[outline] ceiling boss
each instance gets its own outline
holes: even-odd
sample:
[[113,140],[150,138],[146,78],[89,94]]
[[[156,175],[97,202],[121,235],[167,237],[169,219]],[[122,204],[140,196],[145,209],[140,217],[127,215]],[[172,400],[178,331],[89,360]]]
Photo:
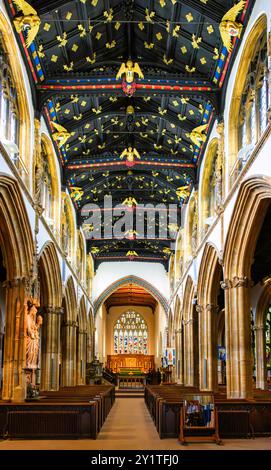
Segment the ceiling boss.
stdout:
[[125,77],[123,80],[122,84],[122,88],[125,94],[130,97],[135,93],[136,89],[135,74],[137,74],[140,78],[144,78],[144,76],[137,62],[133,63],[132,60],[129,59],[126,63],[122,63],[118,73],[117,72],[116,80],[120,79],[125,73]]
[[36,10],[24,0],[13,0],[13,2],[16,6],[19,11],[22,11],[22,15],[18,14],[14,19],[14,24],[17,32],[20,33],[24,31],[26,34],[26,47],[29,48],[31,44],[34,40],[39,30],[41,22]]

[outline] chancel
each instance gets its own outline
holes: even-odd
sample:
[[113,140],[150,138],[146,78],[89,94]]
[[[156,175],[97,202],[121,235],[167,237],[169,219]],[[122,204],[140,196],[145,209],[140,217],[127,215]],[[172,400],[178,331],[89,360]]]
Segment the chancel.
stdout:
[[[0,449],[38,449],[42,438],[44,449],[142,449],[180,449],[181,444],[208,446],[215,450],[222,440],[226,449],[271,449],[271,420],[271,98],[271,0],[55,0],[0,0],[0,445]],[[101,456],[93,463],[125,466],[124,460]]]

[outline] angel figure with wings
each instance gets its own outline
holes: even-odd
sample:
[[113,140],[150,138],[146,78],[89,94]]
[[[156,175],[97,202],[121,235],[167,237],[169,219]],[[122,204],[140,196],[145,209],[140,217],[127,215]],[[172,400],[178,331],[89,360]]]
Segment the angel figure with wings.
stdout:
[[17,8],[22,14],[18,13],[13,20],[17,32],[20,33],[23,31],[26,33],[26,47],[29,48],[36,36],[39,30],[41,22],[36,10],[29,4],[24,0],[13,0],[13,2]]
[[125,74],[125,78],[123,80],[122,84],[122,88],[125,94],[130,97],[135,93],[136,89],[135,74],[137,74],[140,78],[144,78],[144,76],[137,62],[133,63],[132,60],[129,59],[126,63],[122,63],[121,67],[120,68],[116,77],[117,81],[119,79]]
[[138,153],[137,149],[130,146],[124,150],[120,156],[120,159],[122,159],[125,157],[127,157],[126,162],[126,166],[130,167],[134,165],[135,163],[135,157],[139,159],[141,158],[139,153]]
[[208,124],[204,124],[193,129],[189,136],[191,140],[196,146],[200,147],[202,142],[205,142],[207,138],[207,136],[205,133],[208,127]]
[[62,147],[71,136],[71,134],[67,131],[68,130],[59,124],[53,121],[51,121],[51,125],[53,126],[56,131],[52,135],[53,139],[58,142],[59,147]]
[[232,40],[233,37],[237,37],[240,38],[242,32],[243,26],[242,24],[236,21],[236,19],[240,12],[244,9],[246,2],[245,0],[241,0],[228,11],[223,17],[219,27],[221,36],[222,37],[223,45],[227,48],[228,52],[232,52],[233,47]]

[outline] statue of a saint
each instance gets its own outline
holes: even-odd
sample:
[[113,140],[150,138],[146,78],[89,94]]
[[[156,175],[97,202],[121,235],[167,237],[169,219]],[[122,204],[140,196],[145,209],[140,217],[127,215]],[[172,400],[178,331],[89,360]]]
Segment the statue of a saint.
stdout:
[[37,308],[34,302],[28,300],[27,305],[28,312],[27,313],[27,331],[26,354],[26,369],[37,369],[38,365],[39,354],[40,340],[39,330],[42,323],[42,319],[41,315],[37,315]]

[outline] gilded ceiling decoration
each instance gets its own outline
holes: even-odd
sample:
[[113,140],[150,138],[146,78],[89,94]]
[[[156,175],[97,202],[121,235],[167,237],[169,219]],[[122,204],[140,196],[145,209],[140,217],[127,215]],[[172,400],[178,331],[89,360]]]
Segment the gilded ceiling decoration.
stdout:
[[[112,196],[113,205],[126,202],[133,211],[137,204],[178,204],[180,212],[192,189],[197,183],[199,170],[208,135],[216,118],[222,115],[228,76],[247,24],[254,0],[117,0],[36,0],[27,2],[23,0],[5,0],[25,60],[31,83],[36,112],[44,115],[62,167],[62,184],[68,187],[74,204],[78,212],[78,223],[83,225],[84,231],[95,234],[95,227],[85,228],[80,208],[89,202],[103,206],[104,196]],[[144,260],[169,263],[171,235],[164,239],[142,240],[134,233],[123,240],[98,238],[86,243],[97,265],[103,260]]]

